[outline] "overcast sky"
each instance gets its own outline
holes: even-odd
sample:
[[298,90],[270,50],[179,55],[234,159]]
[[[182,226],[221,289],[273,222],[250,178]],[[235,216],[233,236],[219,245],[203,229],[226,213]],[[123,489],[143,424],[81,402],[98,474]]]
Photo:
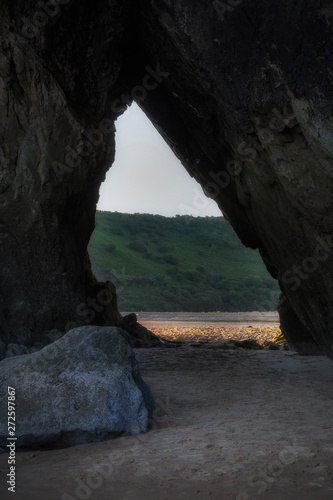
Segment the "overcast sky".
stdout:
[[107,175],[106,180],[102,185],[100,191],[99,210],[132,213],[149,213],[169,216],[189,214],[196,216],[218,216],[222,215],[215,202],[204,195],[201,187],[187,172],[140,108],[135,103],[116,121],[116,158]]

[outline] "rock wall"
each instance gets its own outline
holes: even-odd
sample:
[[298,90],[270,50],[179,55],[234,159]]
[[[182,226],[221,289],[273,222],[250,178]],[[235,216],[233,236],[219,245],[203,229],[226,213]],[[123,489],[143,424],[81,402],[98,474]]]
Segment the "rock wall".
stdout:
[[113,85],[119,84],[121,60],[124,53],[124,32],[127,21],[126,1],[101,2],[98,10],[95,5],[59,0],[52,11],[50,2],[2,2],[1,10],[0,103],[1,124],[0,135],[0,157],[1,161],[0,194],[1,267],[0,272],[0,336],[2,340],[30,344],[39,340],[52,328],[66,329],[89,322],[89,315],[84,315],[85,290],[95,281],[89,270],[90,264],[85,251],[94,227],[94,216],[100,185],[114,157],[114,124],[115,113],[110,105]]
[[300,329],[307,344],[313,339],[313,350],[321,349],[332,356],[332,200],[332,72],[333,62],[332,31],[333,9],[330,2],[267,2],[245,0],[236,2],[143,0],[141,37],[145,42],[145,49],[154,64],[159,60],[169,75],[155,94],[150,93],[142,105],[189,171],[204,187],[205,191],[215,199],[245,245],[258,248],[270,273],[279,280],[286,307],[299,319],[299,327],[293,340],[295,321],[284,318],[282,328],[295,347],[303,351],[299,341]]
[[[215,199],[245,245],[259,249],[269,272],[279,280],[285,303],[283,328],[295,347],[301,349],[302,328],[307,344],[332,356],[333,318],[332,295],[332,125],[333,9],[329,1],[299,2],[184,0],[99,1],[98,6],[66,0],[52,2],[21,2],[3,1],[1,8],[1,109],[0,150],[2,171],[0,175],[1,270],[0,315],[2,339],[29,343],[33,337],[40,338],[50,328],[62,328],[68,320],[84,325],[85,319],[77,308],[85,298],[85,288],[93,282],[86,256],[86,247],[94,225],[94,215],[99,186],[114,156],[113,121],[134,98],[141,106],[181,160],[184,166],[203,186],[207,194]],[[297,336],[293,337],[295,317],[298,325]]]

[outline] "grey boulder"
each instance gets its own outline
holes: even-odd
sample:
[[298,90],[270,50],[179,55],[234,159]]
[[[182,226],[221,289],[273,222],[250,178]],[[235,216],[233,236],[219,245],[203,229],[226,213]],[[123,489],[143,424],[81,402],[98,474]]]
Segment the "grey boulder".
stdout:
[[70,445],[104,440],[123,433],[135,434],[147,431],[148,421],[148,413],[154,409],[153,397],[149,388],[142,379],[134,353],[127,339],[127,333],[116,327],[107,327],[85,326],[70,331],[60,339],[35,353],[8,358],[0,362],[0,378],[2,386],[0,400],[0,446],[7,445],[7,387],[15,388],[16,428],[17,446]]

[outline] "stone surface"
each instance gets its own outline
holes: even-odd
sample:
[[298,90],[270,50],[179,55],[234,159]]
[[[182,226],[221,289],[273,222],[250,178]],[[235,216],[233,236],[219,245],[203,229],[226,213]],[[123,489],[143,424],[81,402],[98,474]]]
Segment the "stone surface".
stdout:
[[302,324],[286,299],[282,295],[279,304],[278,309],[280,317],[280,324],[281,330],[289,345],[292,349],[297,350],[300,354],[308,356],[315,356],[322,355],[323,352],[313,338],[308,328],[303,324]]
[[134,313],[130,313],[130,314],[123,316],[121,322],[121,327],[129,333],[131,345],[136,348],[141,347],[146,347],[163,346],[169,343],[160,340],[158,336],[153,333],[137,321],[137,315]]
[[[160,63],[169,74],[155,92],[150,92],[141,105],[157,126],[190,173],[203,185],[205,191],[215,199],[245,245],[258,249],[270,273],[279,280],[280,287],[300,322],[323,351],[332,355],[333,320],[332,287],[332,244],[333,220],[332,201],[333,173],[332,80],[330,76],[333,67],[332,8],[330,2],[282,2],[246,0],[219,16],[212,2],[191,1],[144,0],[142,36],[151,61]],[[264,310],[266,304],[258,304],[258,308]],[[298,343],[296,338],[292,345],[297,349]]]
[[[110,105],[114,95],[113,86],[119,85],[120,61],[123,56],[125,39],[124,27],[128,24],[126,1],[101,1],[98,10],[94,4],[81,6],[78,12],[73,2],[63,2],[49,16],[43,9],[43,5],[36,1],[5,2],[1,3],[1,21],[0,32],[3,42],[0,52],[0,258],[0,338],[5,342],[24,343],[29,346],[43,338],[52,327],[64,331],[79,325],[87,325],[85,311],[86,290],[96,282],[91,273],[86,248],[94,226],[94,216],[100,185],[114,157],[113,121],[115,114]],[[41,11],[46,26],[37,28],[34,23]],[[127,31],[125,43],[130,43],[130,36]]]
[[29,350],[29,353],[32,353],[37,352],[44,348],[44,345],[40,342],[35,343]]
[[11,357],[27,354],[28,353],[28,349],[27,347],[23,345],[19,345],[11,343],[11,344],[8,345],[6,350],[5,355],[6,358]]
[[[91,273],[86,247],[94,227],[94,217],[99,187],[114,157],[113,121],[135,98],[187,169],[202,185],[206,193],[215,199],[245,245],[258,249],[270,273],[277,279],[290,308],[304,331],[324,353],[333,356],[332,240],[333,230],[333,150],[333,87],[331,75],[333,67],[332,7],[330,0],[287,2],[244,0],[223,11],[222,2],[194,0],[101,0],[98,5],[87,3],[63,2],[43,16],[45,22],[38,23],[42,6],[37,0],[4,1],[1,5],[0,94],[0,262],[0,337],[6,344],[13,342],[30,346],[44,337],[50,329],[68,330],[68,326],[87,324],[86,304],[87,290],[96,283]],[[292,328],[287,327],[290,342],[301,351],[298,332],[294,338]],[[258,309],[265,310],[265,304],[258,304]]]
[[126,332],[116,327],[99,327],[88,326],[77,328],[69,332],[65,336],[36,353],[4,359],[0,364],[0,377],[2,385],[0,404],[0,442],[3,446],[7,438],[6,414],[7,402],[7,385],[16,389],[16,432],[18,446],[71,445],[110,438],[125,432],[134,434],[146,431],[148,423],[148,413],[154,409],[154,402],[150,389],[142,379],[134,353],[126,338]]

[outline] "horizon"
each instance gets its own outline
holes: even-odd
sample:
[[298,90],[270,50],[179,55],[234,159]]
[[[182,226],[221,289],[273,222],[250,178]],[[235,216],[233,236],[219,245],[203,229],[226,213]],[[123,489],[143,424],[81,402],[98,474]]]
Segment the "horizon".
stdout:
[[168,218],[174,218],[183,217],[199,219],[202,218],[202,219],[207,218],[222,218],[226,220],[223,215],[201,215],[195,216],[197,215],[181,214],[176,214],[171,216],[153,213],[141,212],[131,212],[133,213],[125,212],[121,212],[117,210],[102,210],[97,208],[95,212],[106,213],[114,214],[127,215],[148,215],[161,217]]

